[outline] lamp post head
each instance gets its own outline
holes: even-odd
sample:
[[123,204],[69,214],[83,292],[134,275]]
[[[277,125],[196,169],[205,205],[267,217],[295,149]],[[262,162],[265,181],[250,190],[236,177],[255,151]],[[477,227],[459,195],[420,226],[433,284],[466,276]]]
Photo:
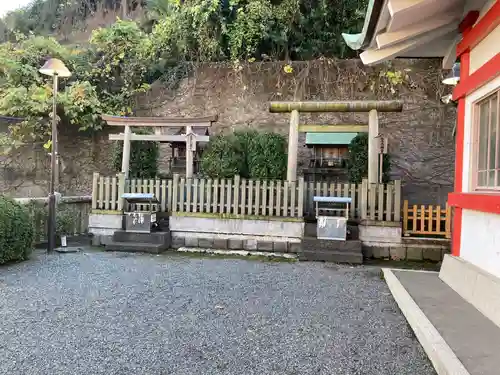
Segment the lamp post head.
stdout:
[[443,79],[442,83],[446,85],[449,85],[456,86],[460,80],[460,63],[455,63],[452,68],[451,72]]
[[47,60],[45,64],[43,66],[39,71],[40,73],[48,76],[52,76],[56,75],[60,77],[66,78],[71,76],[71,73],[65,65],[61,60],[54,58],[50,58],[52,59]]

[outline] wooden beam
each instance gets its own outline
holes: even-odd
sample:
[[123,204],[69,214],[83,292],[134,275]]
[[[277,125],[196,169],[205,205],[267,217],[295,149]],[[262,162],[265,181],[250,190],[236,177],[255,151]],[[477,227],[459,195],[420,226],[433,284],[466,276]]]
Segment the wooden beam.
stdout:
[[210,127],[212,122],[216,122],[218,118],[217,116],[190,118],[174,118],[152,117],[122,117],[118,116],[102,115],[102,119],[110,126],[124,126],[149,127],[183,127],[188,125],[194,127]]
[[[142,141],[165,142],[185,142],[187,138],[183,135],[148,135],[136,134],[132,133],[130,139],[132,141]],[[117,134],[109,134],[109,140],[113,140],[122,141],[125,139],[125,135],[122,133]],[[197,135],[195,139],[197,143],[198,142],[208,142],[211,138],[208,136],[201,136]]]
[[401,101],[391,100],[393,101],[321,101],[299,102],[271,102],[269,106],[269,111],[272,113],[286,113],[295,110],[299,112],[368,112],[374,109],[380,112],[401,112],[403,108],[403,105]]
[[[389,0],[388,5],[389,11],[391,16],[386,29],[387,32],[391,32],[399,30],[409,25],[419,23],[436,14],[447,14],[455,12],[450,1],[440,0],[441,1],[431,0]],[[460,7],[456,7],[457,12]]]
[[351,124],[333,125],[316,125],[304,124],[298,126],[299,132],[316,133],[345,133],[343,132],[361,133],[368,132],[368,125]]

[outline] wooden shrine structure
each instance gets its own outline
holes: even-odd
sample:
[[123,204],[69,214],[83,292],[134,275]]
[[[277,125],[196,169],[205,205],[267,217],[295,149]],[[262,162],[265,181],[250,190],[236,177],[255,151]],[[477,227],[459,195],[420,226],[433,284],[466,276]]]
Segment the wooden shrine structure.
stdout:
[[[398,101],[321,101],[317,102],[271,102],[268,110],[272,113],[291,113],[289,130],[288,149],[287,181],[292,182],[297,180],[297,160],[298,136],[299,132],[364,132],[368,131],[369,140],[368,149],[368,179],[369,183],[379,183],[379,161],[380,141],[378,119],[378,112],[401,112],[403,108],[402,102]],[[347,124],[331,125],[299,125],[299,112],[368,112],[368,125],[351,125]]]
[[[111,140],[123,141],[122,172],[128,178],[129,170],[131,141],[148,141],[164,143],[166,142],[174,144],[184,143],[186,151],[186,178],[192,178],[193,174],[194,156],[196,152],[198,143],[210,141],[207,130],[213,123],[217,121],[217,116],[202,117],[196,118],[174,118],[152,117],[126,117],[103,115],[102,118],[109,126],[120,126],[124,127],[124,133],[112,134],[108,137]],[[137,134],[132,132],[132,127],[148,127],[154,129],[154,134]]]

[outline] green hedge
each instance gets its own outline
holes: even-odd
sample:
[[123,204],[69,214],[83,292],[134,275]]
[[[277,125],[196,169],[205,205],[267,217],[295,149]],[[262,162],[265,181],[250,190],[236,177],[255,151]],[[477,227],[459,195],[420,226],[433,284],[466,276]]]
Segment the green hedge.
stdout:
[[[361,133],[352,140],[349,146],[349,158],[347,162],[348,176],[350,183],[362,183],[363,178],[367,178],[368,174],[368,133]],[[391,163],[389,154],[385,154],[383,160],[383,175],[382,177],[384,184],[389,180]]]
[[0,264],[12,261],[18,261],[27,259],[31,253],[34,235],[33,227],[28,210],[28,209],[17,203],[13,200],[4,196],[0,196]]

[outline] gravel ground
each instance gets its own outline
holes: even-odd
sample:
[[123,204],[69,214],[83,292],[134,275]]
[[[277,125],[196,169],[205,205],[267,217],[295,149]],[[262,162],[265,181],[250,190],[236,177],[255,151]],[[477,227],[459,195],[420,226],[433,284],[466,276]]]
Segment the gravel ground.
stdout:
[[66,374],[71,375],[108,374],[133,375],[174,374],[253,374],[306,375],[310,374],[349,375],[359,374],[374,375],[435,375],[434,371],[391,296],[377,269],[369,267],[354,268],[316,263],[279,263],[231,259],[186,257],[171,255],[152,256],[96,252],[90,251],[74,254],[36,255],[30,262],[0,267],[0,374]]

